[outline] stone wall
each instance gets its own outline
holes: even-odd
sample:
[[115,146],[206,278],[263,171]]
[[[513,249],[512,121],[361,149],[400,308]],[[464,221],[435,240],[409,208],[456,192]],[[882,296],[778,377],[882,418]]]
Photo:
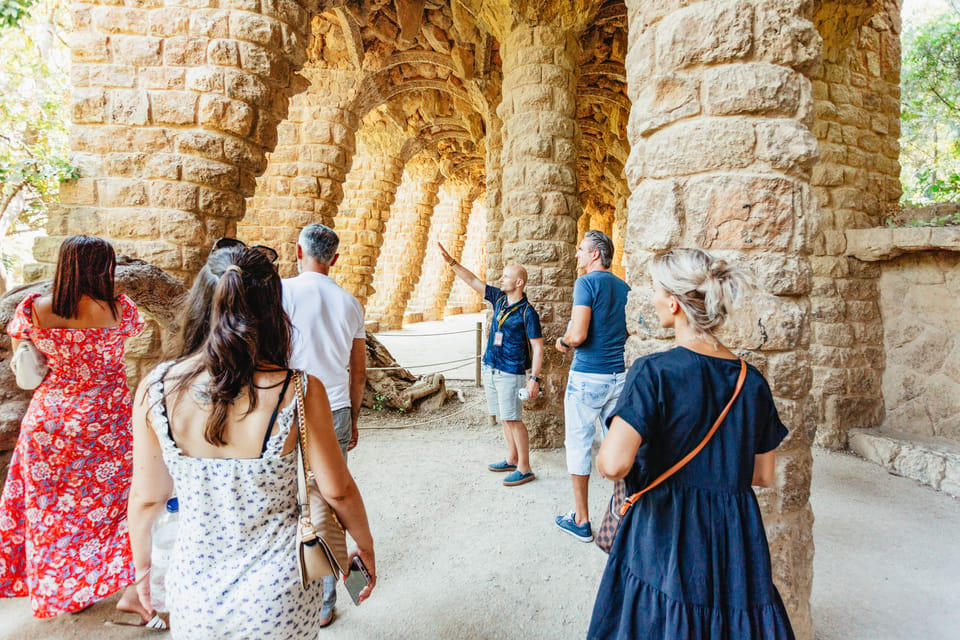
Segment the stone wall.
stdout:
[[924,436],[942,437],[960,444],[960,273],[956,252],[930,252],[902,256],[881,264],[880,289],[880,312],[883,320],[886,363],[882,376],[882,388],[886,414],[884,425],[897,430]]
[[884,431],[906,437],[919,436],[922,442],[931,443],[930,437],[946,443],[960,444],[960,372],[957,363],[960,356],[960,276],[960,229],[954,227],[918,228],[880,228],[848,231],[846,235],[848,256],[881,271],[879,307],[883,322],[886,365],[882,373],[882,385],[885,408]]
[[816,443],[831,448],[845,448],[848,428],[877,426],[884,420],[881,375],[884,366],[883,329],[879,308],[878,265],[864,263],[845,256],[845,230],[876,226],[900,197],[899,170],[899,5],[893,0],[876,3],[823,3],[814,20],[823,39],[823,64],[812,78],[815,118],[812,129],[819,142],[820,160],[813,171],[811,182],[819,207],[812,257],[813,289],[811,294],[813,386],[818,425]]

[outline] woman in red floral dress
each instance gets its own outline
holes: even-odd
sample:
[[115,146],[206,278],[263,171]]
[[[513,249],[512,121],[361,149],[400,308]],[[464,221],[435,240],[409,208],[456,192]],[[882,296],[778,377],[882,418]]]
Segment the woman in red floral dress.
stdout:
[[[130,584],[134,575],[126,515],[132,466],[131,425],[132,400],[126,381],[123,358],[125,339],[140,332],[144,324],[133,302],[126,295],[114,295],[115,256],[111,245],[98,237],[71,236],[62,243],[51,295],[31,294],[22,301],[7,328],[15,349],[20,340],[29,339],[48,359],[50,371],[33,396],[23,420],[0,503],[0,597],[30,597],[34,616],[42,618],[79,610]],[[132,588],[117,606],[147,618]]]

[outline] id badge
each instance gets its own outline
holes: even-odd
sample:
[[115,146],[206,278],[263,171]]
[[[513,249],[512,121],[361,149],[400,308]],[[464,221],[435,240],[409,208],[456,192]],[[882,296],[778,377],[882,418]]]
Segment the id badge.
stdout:
[[496,346],[502,346],[503,342],[503,333],[499,331],[498,331],[494,333],[494,338],[493,345]]

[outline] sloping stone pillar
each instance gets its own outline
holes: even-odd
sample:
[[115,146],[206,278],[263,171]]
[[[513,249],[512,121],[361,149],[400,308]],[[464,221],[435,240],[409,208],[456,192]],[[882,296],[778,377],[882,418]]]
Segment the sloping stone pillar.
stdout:
[[426,244],[439,188],[442,177],[439,172],[437,162],[431,158],[415,158],[409,162],[404,171],[404,178],[391,211],[389,224],[384,237],[384,248],[381,252],[381,267],[374,276],[373,287],[376,292],[370,299],[368,316],[380,322],[381,329],[397,329],[402,326],[409,298],[420,277],[426,250]]
[[[485,251],[486,245],[487,211],[483,203],[479,200],[474,200],[466,230],[466,238],[459,261],[468,269],[477,275],[481,280],[485,281],[487,272]],[[475,313],[483,310],[486,303],[480,294],[476,292],[460,279],[455,279],[452,288],[447,308],[450,312]]]
[[[547,347],[563,332],[571,310],[577,225],[580,208],[578,200],[576,94],[579,45],[572,32],[549,26],[532,26],[520,22],[504,39],[501,49],[503,61],[503,98],[497,111],[503,123],[502,229],[502,264],[521,263],[528,269],[528,296],[540,314]],[[523,413],[530,432],[531,447],[558,447],[563,443],[562,401],[569,362],[552,348],[547,348],[545,362],[541,375],[543,395]]]
[[[689,3],[683,0],[652,3],[639,0],[627,0],[630,25],[627,71],[628,92],[633,104],[628,128],[631,153],[626,169],[630,193],[626,256],[632,291],[627,317],[631,329],[630,356],[669,347],[668,336],[656,324],[645,266],[654,253],[677,246],[697,246],[748,266],[758,277],[759,291],[749,297],[750,307],[732,319],[721,338],[765,372],[789,435],[778,451],[776,487],[758,491],[769,539],[775,578],[799,639],[813,640],[809,601],[812,578],[812,513],[809,502],[813,408],[810,398],[810,222],[817,210],[809,185],[818,145],[808,126],[812,123],[811,81],[803,74],[819,62],[820,40],[808,16],[796,5],[743,1]],[[646,319],[642,327],[636,324],[641,313]]]
[[[164,6],[160,3],[141,3],[134,6],[105,2],[76,5],[73,9],[71,92],[72,124],[70,143],[82,177],[61,189],[61,206],[51,212],[47,236],[36,241],[35,258],[51,265],[64,235],[89,232],[111,239],[118,253],[136,256],[189,281],[200,267],[214,238],[236,234],[236,222],[244,213],[244,198],[253,195],[256,177],[266,168],[265,152],[275,146],[277,125],[285,116],[292,71],[304,62],[308,14],[297,3],[255,5],[255,11],[231,9],[197,12],[190,6]],[[30,276],[43,275],[43,267]]]
[[616,276],[626,279],[626,273],[624,259],[624,254],[626,226],[628,213],[627,204],[627,195],[622,194],[618,194],[615,202],[614,213],[614,219],[611,237],[614,247],[614,255],[611,270]]
[[455,277],[453,270],[449,268],[436,248],[436,243],[440,242],[450,253],[453,258],[459,261],[462,256],[465,242],[468,219],[478,192],[467,183],[448,181],[439,189],[439,201],[434,211],[424,255],[421,276],[413,292],[409,306],[410,312],[421,312],[424,320],[435,320],[442,319]]
[[334,226],[340,238],[340,256],[333,272],[336,281],[365,306],[369,297],[373,292],[372,284],[385,228],[403,173],[403,163],[401,159],[399,146],[376,146],[360,142],[356,157],[346,183],[344,201],[334,222]]
[[500,235],[503,219],[501,208],[502,202],[502,155],[503,151],[502,130],[503,124],[500,118],[496,113],[492,113],[489,118],[487,132],[485,140],[486,148],[485,169],[486,187],[486,199],[485,204],[487,225],[486,232],[486,261],[485,270],[491,273],[501,273],[503,266],[501,255],[502,249],[502,240]]
[[301,73],[305,81],[310,83],[308,89],[291,100],[288,119],[279,126],[277,147],[270,155],[266,172],[258,181],[256,194],[248,203],[246,216],[238,225],[238,236],[252,244],[263,244],[276,248],[280,254],[280,272],[285,278],[295,272],[297,238],[300,230],[309,223],[318,223],[333,226],[337,210],[343,199],[343,186],[351,166],[356,146],[355,137],[359,118],[346,106],[359,82],[355,73],[324,69],[305,69]]

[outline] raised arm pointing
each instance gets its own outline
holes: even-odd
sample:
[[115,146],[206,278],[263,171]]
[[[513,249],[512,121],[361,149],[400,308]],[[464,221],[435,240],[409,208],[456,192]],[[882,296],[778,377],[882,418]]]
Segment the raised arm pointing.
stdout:
[[463,280],[472,288],[482,295],[485,293],[485,283],[469,270],[458,263],[439,242],[437,244],[445,261],[450,265],[456,275]]

